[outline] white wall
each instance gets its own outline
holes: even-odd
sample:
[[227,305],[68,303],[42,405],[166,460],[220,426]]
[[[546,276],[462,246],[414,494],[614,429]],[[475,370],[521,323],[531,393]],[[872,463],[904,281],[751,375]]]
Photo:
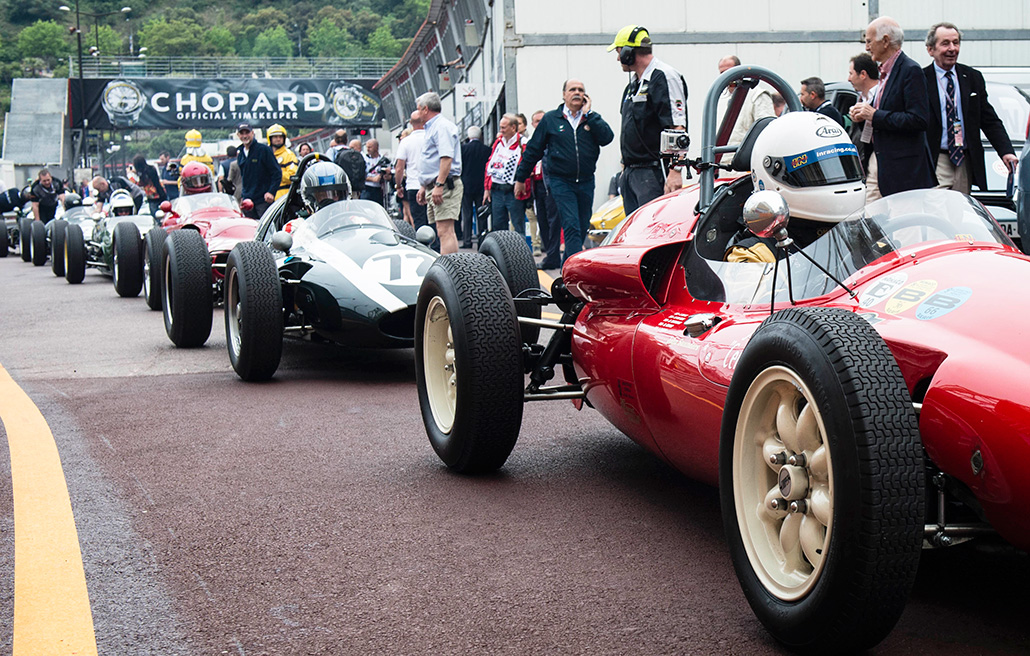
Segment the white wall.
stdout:
[[[849,57],[864,51],[861,37],[869,18],[866,3],[858,0],[733,0],[731,24],[724,4],[691,0],[676,0],[628,3],[623,0],[583,0],[574,3],[551,0],[516,0],[515,29],[521,35],[554,35],[555,45],[529,45],[517,49],[517,108],[527,116],[537,109],[554,109],[561,101],[561,84],[572,76],[583,80],[596,109],[617,133],[613,144],[603,149],[598,165],[596,202],[606,199],[608,177],[619,169],[620,96],[627,80],[614,54],[605,50],[620,28],[631,23],[646,25],[655,37],[655,56],[677,68],[687,81],[689,127],[693,140],[692,157],[700,152],[701,116],[704,99],[717,74],[717,61],[725,55],[735,54],[744,62],[772,69],[797,89],[801,80],[815,74],[828,82],[846,80]],[[964,30],[1030,28],[1030,0],[993,0],[976,3],[954,0],[879,0],[880,15],[895,16],[906,31],[905,52],[923,66],[931,62],[923,44],[927,28],[946,17]],[[1030,63],[1030,41],[975,41],[967,39],[963,45],[961,61],[974,66],[1024,66]],[[753,32],[752,41],[762,41],[764,35],[785,31],[833,31],[847,40],[828,42],[776,42],[712,43],[711,32]],[[662,43],[661,34],[676,35],[681,42],[692,33],[699,33],[698,43]],[[593,41],[597,45],[563,45],[567,42]]]

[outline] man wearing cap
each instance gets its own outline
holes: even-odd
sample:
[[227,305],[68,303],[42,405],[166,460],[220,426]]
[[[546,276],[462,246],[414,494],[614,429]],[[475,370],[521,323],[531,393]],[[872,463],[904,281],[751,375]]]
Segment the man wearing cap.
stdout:
[[274,200],[281,177],[281,169],[271,148],[255,140],[253,131],[249,123],[238,124],[237,135],[241,142],[241,146],[238,150],[237,159],[242,179],[242,198],[249,199],[254,203],[254,208],[246,215],[259,220],[267,208]]
[[631,73],[630,81],[623,93],[621,104],[622,122],[620,142],[623,162],[626,168],[622,180],[624,206],[627,215],[654,198],[682,187],[681,169],[675,168],[665,171],[660,156],[661,132],[666,129],[687,129],[686,105],[687,91],[684,79],[678,71],[653,56],[651,39],[645,27],[630,24],[620,31],[607,51],[616,50],[622,69]]

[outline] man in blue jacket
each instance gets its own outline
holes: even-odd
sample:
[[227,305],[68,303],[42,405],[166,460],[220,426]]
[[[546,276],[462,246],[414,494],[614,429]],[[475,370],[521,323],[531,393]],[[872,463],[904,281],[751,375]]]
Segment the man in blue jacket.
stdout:
[[241,146],[238,150],[237,159],[242,179],[242,199],[251,199],[255,206],[247,215],[259,220],[267,208],[274,200],[281,180],[281,169],[271,148],[255,140],[251,126],[247,123],[242,123],[238,126],[237,135],[241,142]]
[[515,193],[516,197],[525,195],[525,181],[530,177],[536,164],[542,156],[550,185],[549,190],[557,206],[564,236],[565,249],[562,262],[581,250],[589,226],[594,192],[594,174],[600,148],[612,142],[614,135],[612,130],[599,114],[591,111],[591,102],[581,81],[569,78],[563,86],[563,103],[554,110],[545,113],[527,146],[517,170]]

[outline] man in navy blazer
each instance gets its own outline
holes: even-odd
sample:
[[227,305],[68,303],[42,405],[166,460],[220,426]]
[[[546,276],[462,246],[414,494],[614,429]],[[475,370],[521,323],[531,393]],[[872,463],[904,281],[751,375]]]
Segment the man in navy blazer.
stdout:
[[865,49],[880,67],[880,86],[873,103],[856,103],[849,112],[853,121],[866,121],[867,125],[862,136],[862,142],[872,143],[873,149],[867,173],[867,202],[902,191],[933,187],[936,183],[933,164],[925,133],[929,120],[929,109],[924,76],[918,64],[901,51],[905,33],[893,18],[884,16],[876,19],[868,25],[865,36]]
[[[1003,123],[988,100],[985,82],[982,73],[968,66],[957,63],[962,35],[956,26],[946,21],[931,26],[926,39],[926,48],[934,62],[923,69],[927,87],[930,112],[927,139],[931,152],[936,153],[936,174],[939,188],[948,188],[968,194],[972,183],[984,191],[987,183],[981,132],[985,135],[1011,171],[1015,169],[1018,161]],[[953,119],[949,121],[947,95],[949,78],[955,98]]]

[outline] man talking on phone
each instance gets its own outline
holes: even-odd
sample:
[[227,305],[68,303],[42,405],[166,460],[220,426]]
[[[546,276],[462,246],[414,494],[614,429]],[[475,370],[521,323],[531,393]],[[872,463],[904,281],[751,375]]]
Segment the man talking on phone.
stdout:
[[562,262],[582,248],[591,215],[594,191],[594,174],[601,147],[611,143],[614,137],[613,131],[599,114],[592,111],[590,98],[581,80],[569,79],[563,85],[563,103],[555,109],[545,113],[535,130],[522,157],[515,175],[515,198],[527,197],[526,181],[532,174],[535,166],[542,156],[550,185],[549,189],[557,206],[564,236],[565,250]]

